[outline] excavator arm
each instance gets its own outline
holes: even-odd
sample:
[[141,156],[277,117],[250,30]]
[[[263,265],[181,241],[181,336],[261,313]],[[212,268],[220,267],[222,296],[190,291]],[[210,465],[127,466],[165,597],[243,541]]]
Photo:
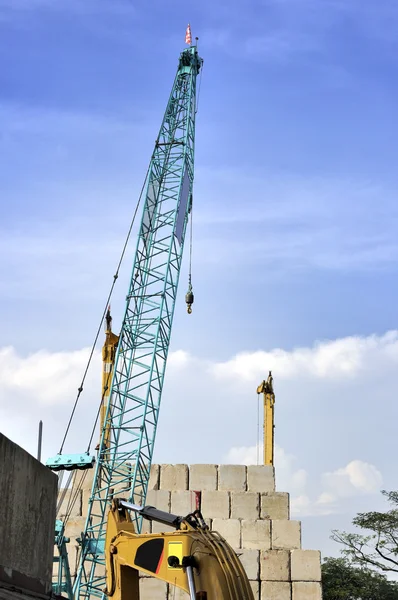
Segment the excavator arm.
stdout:
[[[106,594],[112,600],[140,600],[139,571],[180,588],[188,594],[191,600],[255,600],[246,574],[238,557],[228,543],[218,533],[209,530],[198,510],[184,518],[149,507],[140,507],[119,499],[115,499],[108,516],[105,551],[106,557]],[[165,533],[143,534],[136,534],[129,510],[137,512],[146,519],[159,522],[170,527],[174,527],[175,531]]]

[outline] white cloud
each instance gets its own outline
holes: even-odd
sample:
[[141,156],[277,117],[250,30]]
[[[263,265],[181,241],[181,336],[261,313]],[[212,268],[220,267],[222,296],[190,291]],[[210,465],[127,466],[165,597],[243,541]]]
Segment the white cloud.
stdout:
[[[306,470],[302,468],[297,468],[297,458],[293,455],[288,453],[278,445],[275,445],[275,461],[276,483],[279,490],[289,490],[292,494],[299,495],[305,491],[308,477]],[[263,454],[263,444],[247,447],[233,447],[228,451],[223,460],[226,464],[236,464],[251,465],[262,464]]]
[[329,491],[329,497],[345,497],[360,493],[374,493],[380,491],[382,485],[383,479],[381,474],[375,466],[359,460],[353,460],[343,468],[338,469],[333,472],[328,472],[323,474],[323,482],[325,486]]
[[224,460],[225,464],[254,465],[261,464],[263,448],[260,444],[255,446],[245,447],[246,446],[236,447],[232,447],[228,452]]
[[[0,405],[6,404],[8,398],[21,398],[26,404],[42,406],[54,405],[58,406],[71,400],[76,393],[79,383],[78,376],[82,377],[85,365],[88,359],[90,351],[88,348],[72,352],[62,352],[52,353],[44,350],[22,357],[11,347],[0,349]],[[99,370],[100,357],[98,351],[93,358],[93,369]]]
[[391,331],[382,336],[370,336],[366,338],[354,336],[332,341],[317,342],[312,348],[298,348],[289,352],[282,349],[276,349],[268,352],[260,350],[255,352],[243,352],[224,362],[215,363],[212,367],[212,371],[215,377],[221,380],[228,380],[234,384],[238,381],[244,382],[257,380],[262,377],[267,369],[271,369],[276,379],[308,378],[323,379],[337,382],[349,378],[356,377],[373,363],[373,372],[385,359],[392,365],[398,365],[398,331]]
[[[390,390],[395,388],[398,347],[398,332],[392,331],[382,336],[354,337],[314,344],[312,348],[287,351],[280,349],[268,352],[247,353],[242,361],[241,354],[223,363],[216,363],[193,356],[183,350],[171,352],[162,403],[155,460],[163,462],[220,462],[257,464],[257,446],[249,443],[257,436],[257,413],[254,391],[269,368],[273,368],[276,393],[276,440],[275,457],[277,489],[291,493],[292,516],[324,515],[343,511],[348,501],[378,493],[383,482],[382,474],[388,466],[387,441],[382,433],[375,441],[379,454],[372,450],[372,463],[367,459],[368,445],[362,434],[367,414],[369,428],[373,413],[366,410],[374,404],[375,376],[385,386],[379,389],[378,401],[383,404],[383,413],[388,422],[394,422],[394,402],[389,403]],[[52,455],[58,450],[90,350],[54,352],[43,350],[24,356],[11,347],[0,349],[0,418],[2,432],[35,453],[37,423],[40,418],[44,420],[44,456]],[[85,449],[94,421],[100,397],[101,364],[97,350],[81,399],[66,451],[80,451]],[[348,419],[332,422],[337,398]],[[333,428],[346,424],[350,423],[348,436]],[[349,421],[350,409],[358,421]],[[356,458],[351,457],[354,443]],[[181,420],[189,426],[181,428]],[[262,446],[258,450],[261,462]],[[315,422],[310,415],[317,413]]]
[[[316,497],[311,496],[308,491],[309,474],[305,469],[297,467],[297,458],[275,445],[275,463],[276,485],[278,491],[290,491],[291,516],[296,517],[315,515],[326,515],[340,512],[343,507],[342,500],[361,494],[370,494],[379,492],[383,481],[382,475],[375,466],[359,460],[352,461],[342,468],[337,469],[331,473],[323,473],[316,487],[323,489]],[[247,447],[232,447],[225,456],[224,463],[237,464],[249,465],[262,464],[262,455],[263,447],[262,445]]]

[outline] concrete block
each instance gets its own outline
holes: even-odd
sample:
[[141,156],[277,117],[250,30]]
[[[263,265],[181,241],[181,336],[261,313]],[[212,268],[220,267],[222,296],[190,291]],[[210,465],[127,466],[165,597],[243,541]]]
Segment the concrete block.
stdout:
[[157,579],[153,578],[142,578],[139,580],[140,592],[140,600],[154,600],[155,597],[158,600],[167,600],[167,593],[168,587],[166,583]]
[[289,494],[282,492],[269,492],[271,493],[261,494],[261,519],[284,520],[289,520]]
[[253,465],[247,467],[247,490],[250,491],[263,493],[275,491],[275,476],[274,467],[266,465]]
[[170,512],[170,498],[171,492],[164,490],[152,490],[148,491],[145,504],[149,506],[153,506],[158,509],[166,512]]
[[220,519],[216,518],[218,519],[213,519],[212,528],[213,531],[217,531],[232,547],[237,548],[241,548],[241,521],[234,519]]
[[152,533],[152,522],[149,521],[143,518],[141,534],[148,534]]
[[65,529],[65,535],[70,538],[69,546],[77,545],[76,538],[81,537],[81,533],[84,531],[85,525],[85,517],[81,516],[82,517],[76,517],[72,519],[72,518],[68,520]]
[[247,549],[251,549],[266,550],[270,549],[270,521],[264,520],[242,520],[242,548]]
[[[181,589],[171,584],[169,584],[168,599],[171,600],[189,600],[190,597],[188,593]],[[151,599],[154,600],[156,599]]]
[[[112,485],[114,491],[112,495],[116,498],[128,498],[131,486],[131,466],[128,462],[118,468],[119,474],[113,478]],[[82,487],[82,512],[83,516],[87,516],[87,510],[92,491],[92,486],[95,473],[95,469],[86,470],[87,475],[84,481],[84,485]],[[136,503],[140,504],[140,498],[136,496]]]
[[179,491],[188,490],[188,466],[185,464],[181,464],[173,465],[167,464],[160,466],[160,489],[171,491]]
[[96,468],[96,464],[92,469],[87,469],[84,473],[84,477],[82,483],[82,490],[91,490],[95,473]]
[[249,581],[253,594],[255,600],[260,600],[260,583],[257,581]]
[[150,476],[148,486],[148,491],[153,490],[159,490],[160,484],[160,465],[156,464],[152,464],[150,470]]
[[262,551],[260,557],[260,578],[264,581],[290,581],[290,555],[288,550],[270,550],[266,551]]
[[176,531],[174,527],[172,527],[162,524],[158,522],[152,521],[151,526],[151,532],[154,533],[164,533],[169,532]]
[[258,493],[250,492],[231,492],[231,518],[251,520],[259,519],[260,515],[260,496]]
[[292,600],[322,600],[322,593],[321,584],[317,582],[292,582]]
[[[57,489],[58,478],[53,472],[16,444],[0,433],[0,567],[2,583],[6,586],[17,587],[23,586],[33,594],[33,589],[37,596],[50,596],[51,586],[51,578],[54,547],[54,524],[56,511]],[[4,591],[6,596],[17,595],[10,592]]]
[[183,491],[171,491],[171,512],[180,516],[185,516],[192,512],[196,509],[196,498],[194,492],[185,490]]
[[[74,489],[72,494],[72,489],[66,489],[68,490],[61,489],[58,495],[57,508],[59,502],[64,494],[65,492],[65,495],[59,510],[57,518],[60,518],[65,516],[68,511],[71,518],[75,517],[82,516],[82,494],[81,490],[76,491],[76,489]],[[74,502],[73,506],[69,506],[73,498]]]
[[291,600],[292,597],[291,592],[291,586],[290,582],[283,582],[263,581],[261,584],[261,598],[265,600]]
[[291,550],[291,577],[292,581],[310,581],[317,582],[321,581],[321,557],[319,551],[309,550]]
[[239,549],[235,549],[236,554],[237,554],[242,565],[246,573],[249,580],[259,580],[259,573],[260,551],[252,549],[247,550]]
[[242,465],[220,465],[218,472],[218,489],[224,491],[246,491],[247,486],[246,481],[246,466]]
[[[70,542],[67,546],[68,554],[68,558],[71,576],[74,577],[76,574],[78,551],[78,547],[73,545],[72,546]],[[57,576],[59,571],[59,563],[53,563],[53,576]],[[54,556],[59,556],[58,548],[54,545]]]
[[217,489],[218,476],[217,469],[217,465],[209,464],[197,464],[195,465],[191,465],[189,469],[189,489],[196,491],[216,491]]
[[301,521],[294,521],[276,520],[272,522],[272,536],[271,543],[272,549],[301,549]]
[[203,491],[201,499],[201,511],[204,517],[209,518],[215,518],[228,519],[230,516],[230,497],[228,492],[224,491]]

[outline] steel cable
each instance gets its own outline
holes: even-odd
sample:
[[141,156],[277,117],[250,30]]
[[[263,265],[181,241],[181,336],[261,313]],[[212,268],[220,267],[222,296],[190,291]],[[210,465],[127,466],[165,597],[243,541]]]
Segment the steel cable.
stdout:
[[114,289],[125,254],[135,220],[142,197],[145,188],[149,173],[151,161],[147,171],[133,215],[127,235],[117,267],[116,271],[113,277],[113,281],[107,298],[103,312],[95,337],[90,353],[89,357],[78,392],[66,429],[59,452],[59,454],[62,454],[63,448],[69,432],[70,428],[83,388],[86,377],[90,366],[105,317]]

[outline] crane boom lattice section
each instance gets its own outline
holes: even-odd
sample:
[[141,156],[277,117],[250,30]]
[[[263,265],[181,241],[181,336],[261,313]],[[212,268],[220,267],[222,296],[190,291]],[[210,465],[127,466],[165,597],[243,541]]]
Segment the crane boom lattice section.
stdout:
[[[187,222],[192,200],[196,99],[196,78],[202,62],[194,46],[181,53],[177,73],[149,168],[145,202],[124,318],[117,349],[109,403],[106,409],[92,491],[89,501],[87,521],[82,539],[80,560],[74,590],[75,598],[102,597],[105,585],[103,556],[107,516],[113,495],[121,496],[137,504],[144,505],[147,490],[170,338]],[[136,530],[140,531],[141,522],[137,517]]]

